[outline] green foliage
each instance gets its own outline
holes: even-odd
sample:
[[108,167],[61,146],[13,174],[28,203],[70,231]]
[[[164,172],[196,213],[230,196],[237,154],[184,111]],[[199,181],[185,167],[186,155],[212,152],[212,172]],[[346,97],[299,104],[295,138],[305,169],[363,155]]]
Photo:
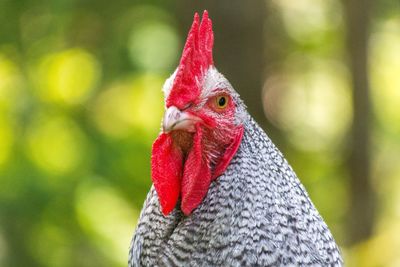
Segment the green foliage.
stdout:
[[129,243],[144,199],[151,183],[149,165],[151,144],[158,133],[163,110],[161,87],[164,80],[172,70],[178,58],[178,37],[173,26],[174,19],[162,8],[118,1],[111,4],[104,2],[88,3],[75,1],[35,2],[25,2],[1,1],[0,6],[0,231],[0,266],[126,266]]

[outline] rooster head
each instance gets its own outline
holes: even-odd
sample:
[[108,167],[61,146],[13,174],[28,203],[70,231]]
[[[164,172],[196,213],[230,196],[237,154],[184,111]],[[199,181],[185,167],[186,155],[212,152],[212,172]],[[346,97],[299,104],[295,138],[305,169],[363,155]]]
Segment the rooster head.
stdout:
[[218,72],[214,66],[212,53],[213,39],[212,23],[206,10],[200,24],[198,13],[195,14],[193,23],[187,38],[178,68],[165,83],[163,89],[165,97],[165,114],[163,120],[163,130],[153,144],[151,161],[152,180],[159,198],[162,214],[167,215],[173,210],[180,199],[181,209],[185,215],[189,215],[202,201],[206,195],[212,180],[221,175],[226,169],[239,147],[243,134],[243,127],[242,120],[244,107],[238,95],[223,75]]

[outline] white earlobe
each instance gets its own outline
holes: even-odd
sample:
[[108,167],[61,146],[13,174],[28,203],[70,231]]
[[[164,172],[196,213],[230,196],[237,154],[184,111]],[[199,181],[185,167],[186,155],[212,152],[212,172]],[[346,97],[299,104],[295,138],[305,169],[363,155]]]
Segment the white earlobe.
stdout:
[[168,97],[172,88],[175,77],[178,69],[176,69],[172,75],[166,80],[162,88],[162,90],[164,94],[164,99],[166,100]]

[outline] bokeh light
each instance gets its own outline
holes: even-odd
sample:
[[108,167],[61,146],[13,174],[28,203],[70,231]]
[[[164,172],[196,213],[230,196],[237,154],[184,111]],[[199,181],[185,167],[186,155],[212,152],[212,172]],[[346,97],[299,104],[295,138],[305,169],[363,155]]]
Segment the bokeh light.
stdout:
[[138,212],[130,206],[125,199],[121,198],[121,194],[109,185],[87,182],[81,184],[77,191],[76,198],[76,209],[79,221],[84,230],[91,235],[96,246],[106,255],[112,260],[122,266],[126,263],[126,251],[129,246],[131,238],[127,233],[133,233],[134,227],[134,223],[138,217]]
[[41,223],[36,223],[30,237],[28,237],[30,248],[35,256],[36,260],[40,262],[42,266],[58,266],[62,267],[67,266],[71,266],[74,261],[72,253],[73,253],[73,248],[72,250],[73,243],[69,234],[61,227],[57,225],[46,222]]
[[12,145],[14,140],[12,130],[9,122],[5,120],[4,115],[3,117],[1,113],[0,115],[0,168],[5,164],[11,152]]
[[339,26],[340,22],[341,22],[340,7],[335,1],[330,0],[326,1],[322,0],[314,1],[316,0],[301,0],[297,1],[283,0],[276,0],[272,3],[277,6],[279,12],[281,13],[285,28],[290,37],[301,43],[317,40],[321,40],[327,32]]
[[4,111],[6,105],[10,105],[10,100],[14,100],[14,98],[21,86],[22,80],[21,74],[16,64],[11,60],[4,55],[0,53],[0,110]]
[[85,154],[83,153],[86,143],[86,139],[83,132],[82,132],[77,124],[69,118],[62,115],[41,114],[39,117],[34,120],[33,124],[29,127],[27,139],[28,146],[27,147],[29,155],[36,165],[45,171],[56,174],[65,174],[78,168],[85,158]]
[[93,112],[93,118],[100,130],[106,134],[115,137],[123,137],[136,132],[146,133],[153,136],[159,129],[163,111],[163,98],[161,90],[163,82],[163,77],[145,74],[114,83],[100,94],[94,103]]
[[133,63],[140,68],[147,71],[164,71],[172,66],[172,64],[177,62],[178,53],[178,38],[174,28],[170,27],[169,25],[151,21],[141,22],[134,26],[129,40],[129,47],[130,57]]
[[371,37],[371,59],[370,63],[371,75],[372,98],[375,106],[375,112],[381,122],[381,124],[385,129],[394,133],[400,133],[400,80],[399,76],[400,72],[400,18],[398,17],[386,21],[379,26],[382,29]]
[[64,51],[57,53],[44,56],[40,61],[38,69],[33,75],[33,78],[36,82],[39,95],[43,100],[48,101],[65,104],[79,104],[86,100],[99,81],[101,72],[100,65],[94,56],[82,49],[77,48]]
[[[279,127],[287,132],[290,141],[298,148],[304,150],[324,150],[332,147],[332,144],[337,144],[347,132],[351,122],[351,101],[349,88],[344,67],[338,62],[332,62],[315,59],[305,61],[298,57],[298,55],[295,55],[287,60],[286,66],[288,66],[287,72],[283,75],[271,76],[266,82],[264,88],[264,105],[267,117]],[[296,69],[293,70],[293,66],[308,66],[308,68]],[[303,63],[297,62],[299,60]]]
[[13,128],[10,116],[14,107],[15,103],[14,101],[18,94],[21,84],[21,79],[19,71],[15,63],[5,57],[4,55],[0,54],[0,168],[5,164],[11,153],[14,140]]

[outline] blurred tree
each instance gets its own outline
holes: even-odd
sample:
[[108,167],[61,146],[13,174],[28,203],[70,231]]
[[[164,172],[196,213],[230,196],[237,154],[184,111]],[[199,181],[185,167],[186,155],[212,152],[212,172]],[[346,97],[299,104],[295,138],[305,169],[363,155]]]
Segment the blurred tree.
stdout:
[[348,213],[348,235],[350,243],[356,243],[368,238],[371,234],[374,226],[375,204],[375,193],[371,185],[370,172],[370,160],[369,156],[370,148],[370,114],[371,112],[369,94],[368,67],[368,49],[369,30],[371,10],[370,11],[371,4],[369,0],[360,1],[352,0],[347,0],[343,2],[346,23],[348,64],[350,69],[353,89],[353,122],[351,136],[351,144],[349,161],[348,162],[351,175],[350,184],[350,207]]

